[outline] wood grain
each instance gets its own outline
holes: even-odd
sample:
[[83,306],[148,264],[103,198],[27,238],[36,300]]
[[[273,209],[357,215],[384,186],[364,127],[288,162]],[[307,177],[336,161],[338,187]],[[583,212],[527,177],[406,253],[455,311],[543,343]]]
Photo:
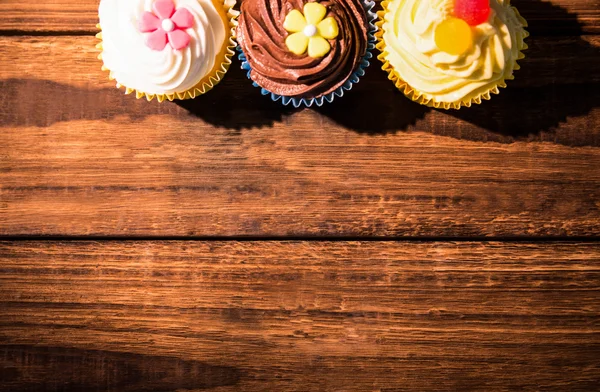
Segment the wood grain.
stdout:
[[0,242],[0,363],[6,377],[0,378],[0,389],[14,391],[63,391],[88,390],[119,391],[173,391],[178,388],[222,391],[428,391],[453,390],[592,391],[600,380],[600,245],[587,243],[519,243],[271,242],[184,242]]
[[[0,241],[0,390],[14,392],[338,391],[347,392],[451,391],[595,391],[600,381],[600,244],[580,240],[600,235],[600,35],[600,0],[512,0],[530,23],[527,56],[509,89],[483,106],[457,112],[434,111],[409,102],[397,92],[376,63],[349,95],[320,110],[288,110],[260,96],[235,63],[222,85],[199,100],[158,105],[123,96],[100,70],[94,38],[98,0],[0,1],[0,236],[56,235],[61,236],[157,237],[302,236],[320,241],[47,241]],[[450,237],[525,238],[535,242],[431,241]],[[322,241],[334,237],[384,237],[387,241]],[[401,237],[422,238],[425,242],[389,241]],[[557,243],[555,236],[575,241]]]
[[[5,32],[19,33],[36,32],[83,34],[89,34],[93,32],[98,21],[97,11],[99,0],[42,0],[35,2],[25,2],[21,0],[1,0],[0,5],[0,33]],[[529,22],[529,30],[536,35],[576,34],[587,33],[600,33],[600,2],[596,0],[554,0],[550,1],[532,0],[513,0],[512,2]]]
[[[600,235],[600,119],[598,112],[600,70],[589,66],[595,59],[599,37],[541,38],[532,41],[531,56],[515,85],[484,106],[458,112],[432,111],[405,100],[375,67],[343,102],[320,110],[289,111],[261,96],[235,68],[218,89],[195,101],[177,104],[138,101],[115,90],[98,67],[92,37],[0,37],[0,63],[9,65],[1,70],[0,121],[3,142],[0,146],[0,235],[125,235],[220,236],[243,235],[276,236],[296,235],[349,236],[577,236]],[[348,108],[361,109],[349,115]]]

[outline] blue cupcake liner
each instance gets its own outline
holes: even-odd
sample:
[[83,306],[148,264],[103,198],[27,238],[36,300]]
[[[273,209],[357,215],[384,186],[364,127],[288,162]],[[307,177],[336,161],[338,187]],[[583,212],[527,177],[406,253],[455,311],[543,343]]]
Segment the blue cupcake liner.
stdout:
[[[263,88],[257,82],[252,81],[254,87],[260,88],[263,96],[269,95],[273,101],[281,101],[283,105],[293,105],[296,109],[302,106],[309,107],[315,105],[319,107],[326,102],[331,103],[336,97],[342,97],[346,91],[351,90],[354,84],[358,83],[361,77],[365,75],[365,70],[370,64],[370,60],[373,56],[372,52],[375,48],[376,42],[376,38],[375,34],[378,29],[376,25],[377,15],[373,10],[376,4],[373,0],[363,0],[362,2],[366,12],[368,25],[367,38],[367,48],[364,56],[354,72],[342,86],[330,93],[314,98],[297,98],[275,94]],[[237,49],[239,53],[238,58],[242,63],[241,68],[247,71],[247,76],[251,81],[251,67],[247,59],[240,46]]]

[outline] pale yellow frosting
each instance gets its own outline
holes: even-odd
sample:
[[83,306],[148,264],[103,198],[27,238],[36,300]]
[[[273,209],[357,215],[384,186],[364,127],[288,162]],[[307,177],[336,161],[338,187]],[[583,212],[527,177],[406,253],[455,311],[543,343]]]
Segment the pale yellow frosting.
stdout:
[[412,98],[432,106],[453,107],[457,108],[492,92],[497,92],[497,86],[505,87],[505,81],[513,78],[513,71],[518,68],[516,61],[523,57],[521,50],[526,48],[524,41],[528,34],[524,29],[526,22],[508,0],[490,0],[491,12],[487,21],[473,28],[474,43],[470,50],[461,55],[454,55],[441,51],[435,43],[435,31],[437,26],[452,13],[454,0],[392,0],[387,4],[382,25],[384,50],[382,57],[406,84],[410,86]]

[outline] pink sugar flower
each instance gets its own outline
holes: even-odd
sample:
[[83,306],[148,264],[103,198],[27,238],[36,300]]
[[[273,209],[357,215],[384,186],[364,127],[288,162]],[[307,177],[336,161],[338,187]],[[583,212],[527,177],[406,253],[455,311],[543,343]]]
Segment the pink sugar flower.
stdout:
[[186,48],[190,42],[190,37],[185,30],[192,27],[194,23],[194,19],[191,13],[185,8],[181,7],[176,10],[173,0],[156,0],[153,5],[153,9],[154,13],[145,11],[139,21],[139,30],[143,33],[149,33],[146,38],[146,45],[153,50],[162,51],[166,46],[168,42],[174,50],[179,50]]

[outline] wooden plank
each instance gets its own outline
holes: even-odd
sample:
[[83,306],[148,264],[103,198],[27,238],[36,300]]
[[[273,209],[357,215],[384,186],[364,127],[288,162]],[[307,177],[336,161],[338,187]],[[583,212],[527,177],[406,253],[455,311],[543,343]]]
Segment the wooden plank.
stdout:
[[[98,0],[42,0],[35,2],[24,2],[20,0],[3,0],[0,4],[0,32],[67,32],[85,34],[93,32],[98,21],[97,14]],[[513,0],[513,4],[518,7],[520,11],[529,22],[530,26],[529,30],[536,35],[575,35],[583,33],[600,33],[600,2],[596,0],[555,0],[551,1],[529,0]]]
[[70,32],[83,34],[92,32],[98,22],[98,8],[99,0],[41,0],[34,2],[25,2],[18,0],[1,0],[0,5],[0,31],[27,32]]
[[589,243],[533,243],[259,242],[0,242],[0,350],[0,389],[13,391],[80,390],[128,391],[196,389],[221,391],[430,391],[451,390],[592,391],[600,380],[600,245]]
[[482,107],[456,112],[433,111],[405,100],[376,68],[371,70],[355,91],[329,107],[317,110],[287,110],[259,95],[236,66],[216,90],[199,99],[179,104],[138,101],[115,90],[98,67],[92,37],[5,37],[0,39],[0,63],[9,65],[0,71],[0,128],[0,235],[229,235],[514,236],[600,235],[600,112],[598,108],[600,68],[590,66],[595,60],[598,37],[535,40],[528,69],[526,63],[515,85]]
[[511,3],[518,7],[520,13],[525,17],[529,24],[528,30],[535,35],[561,35],[596,34],[600,33],[600,0],[511,0]]
[[[0,71],[0,79],[42,79],[81,88],[113,88],[115,83],[108,80],[107,73],[100,70],[102,62],[96,58],[100,51],[94,47],[100,41],[94,37],[84,36],[40,37],[35,36],[0,36],[0,62],[5,65]],[[510,88],[494,99],[492,104],[508,94],[512,100],[523,95],[522,91],[511,96],[510,92],[516,88],[544,87],[596,83],[600,83],[600,71],[597,66],[600,50],[600,36],[543,37],[529,37],[525,59],[518,61],[522,68],[515,72],[515,80],[508,82]],[[220,85],[202,98],[213,96],[220,90],[226,90],[230,99],[243,100],[254,98],[261,102],[269,99],[260,97],[256,89],[251,87],[239,68],[241,63],[236,58],[225,80],[235,74],[237,88],[230,92],[231,86],[224,88]],[[355,88],[359,87],[372,89],[376,87],[382,97],[371,97],[380,105],[384,99],[393,100],[395,105],[404,102],[392,94],[395,88],[387,88],[390,83],[382,74],[381,63],[374,59],[366,74],[374,79],[359,82]],[[539,91],[532,90],[530,95],[535,95],[538,100],[546,99]],[[555,95],[566,94],[561,89],[551,92]],[[589,110],[591,105],[584,100],[580,103]],[[456,114],[474,110],[447,111]],[[358,95],[349,93],[342,102],[346,102],[348,98]],[[273,105],[273,108],[281,108],[281,105]],[[336,106],[337,100],[334,104],[325,107]],[[233,93],[242,95],[233,97]],[[46,95],[48,91],[40,91]]]

